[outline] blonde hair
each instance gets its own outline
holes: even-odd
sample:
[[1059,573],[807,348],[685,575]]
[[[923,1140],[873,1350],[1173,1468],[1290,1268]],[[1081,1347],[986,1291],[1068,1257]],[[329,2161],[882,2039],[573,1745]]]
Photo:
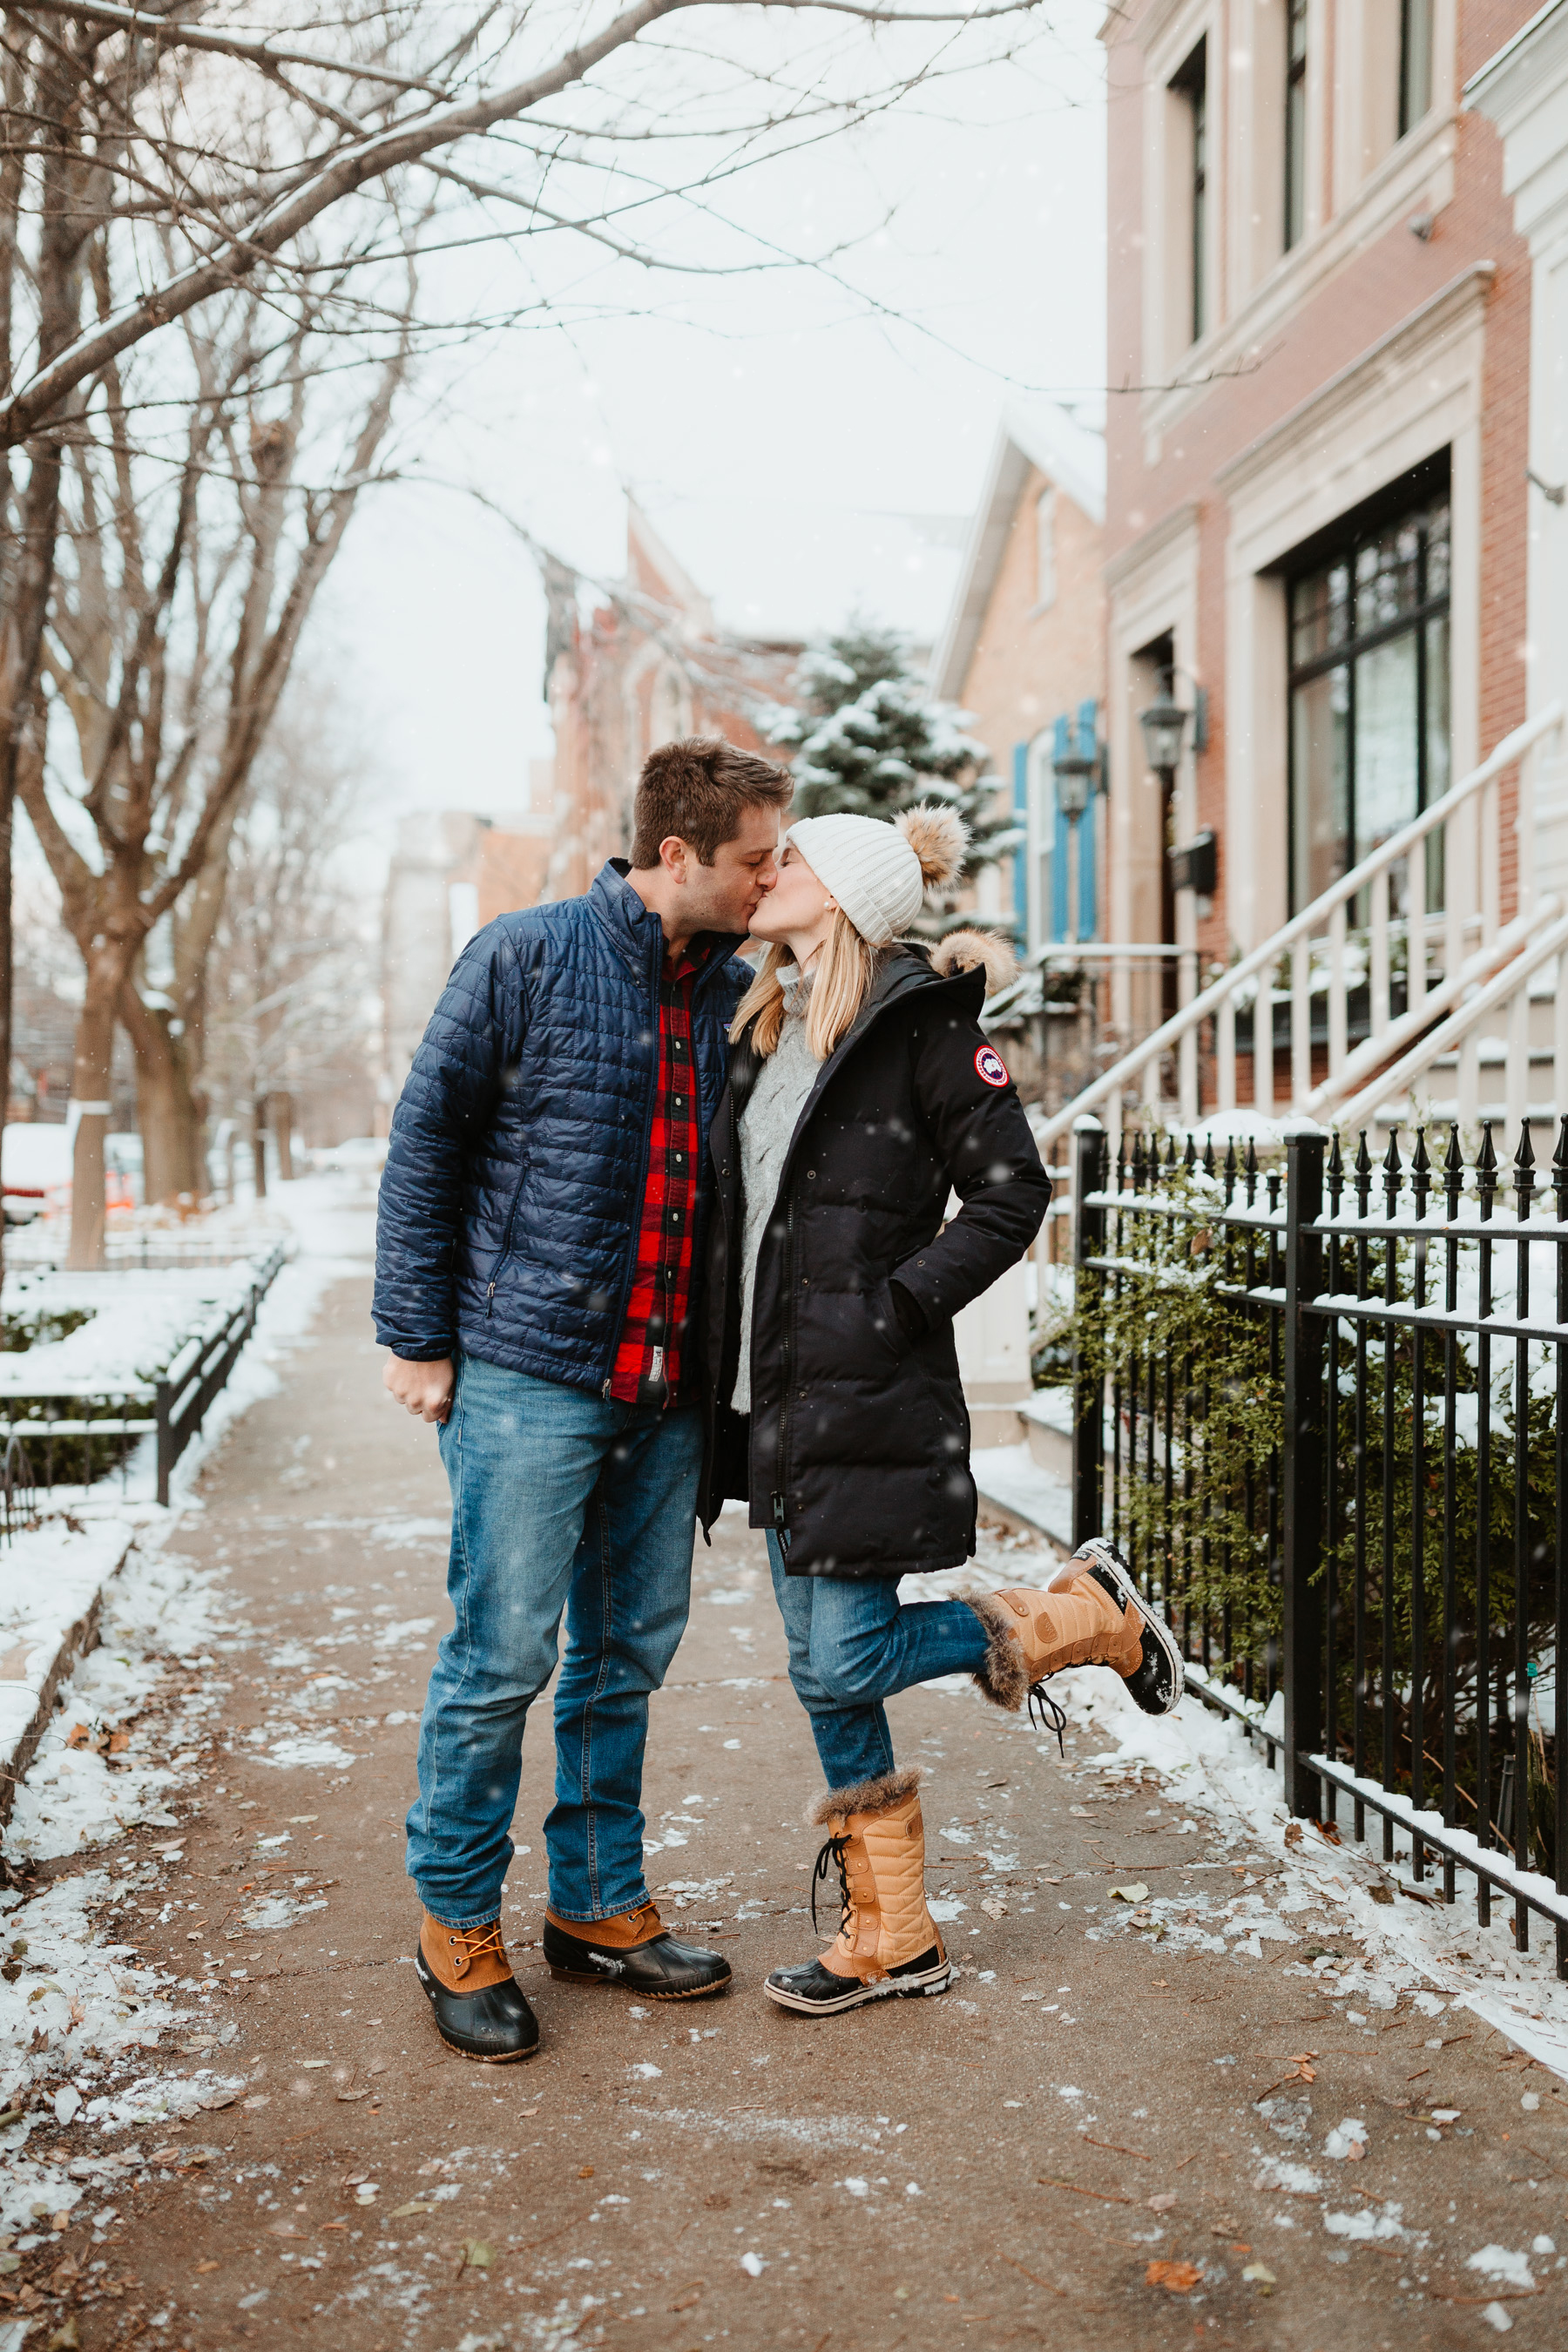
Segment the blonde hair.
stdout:
[[[826,1061],[848,1032],[868,996],[878,967],[878,955],[841,908],[836,913],[833,926],[813,965],[805,1038],[815,1059]],[[736,1042],[751,1024],[752,1048],[765,1059],[777,1048],[784,1014],[784,992],[778,977],[780,967],[793,961],[792,951],[781,942],[772,943],[758,973],[738,1006],[729,1034]]]

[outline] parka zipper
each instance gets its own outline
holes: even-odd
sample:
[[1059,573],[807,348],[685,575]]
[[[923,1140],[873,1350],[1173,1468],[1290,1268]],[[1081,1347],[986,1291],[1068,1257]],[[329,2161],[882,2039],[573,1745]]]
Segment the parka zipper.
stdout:
[[859,1045],[892,1003],[902,1001],[912,991],[903,990],[871,1008],[860,1026],[842,1042],[818,1076],[793,1138],[781,1177],[791,1184],[785,1216],[786,1307],[782,1360],[783,1385],[779,1409],[779,1433],[775,1465],[775,1484],[770,1496],[772,1527],[786,1557],[790,1548],[787,1511],[789,1412],[794,1381],[795,1293],[795,1259],[796,1206],[793,1185],[794,1161],[805,1126],[828,1080],[847,1058],[849,1049]]

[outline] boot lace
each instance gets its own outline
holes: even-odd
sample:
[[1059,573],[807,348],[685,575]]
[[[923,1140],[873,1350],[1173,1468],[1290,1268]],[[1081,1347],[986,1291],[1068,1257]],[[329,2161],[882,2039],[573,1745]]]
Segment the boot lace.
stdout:
[[1056,1699],[1046,1693],[1044,1681],[1031,1685],[1028,1694],[1027,1709],[1029,1717],[1038,1729],[1053,1733],[1057,1737],[1061,1759],[1065,1764],[1065,1748],[1064,1736],[1067,1718],[1064,1709]]
[[467,1967],[471,1966],[483,1958],[491,1958],[504,1960],[505,1953],[500,1923],[499,1919],[486,1927],[468,1930],[452,1930],[452,1940],[458,1946]]
[[818,1885],[826,1885],[836,1865],[838,1874],[841,1907],[840,1932],[852,1915],[846,1859],[848,1839],[847,1835],[829,1835],[816,1856],[811,1888],[811,1913],[814,1932],[818,1932],[816,1908]]

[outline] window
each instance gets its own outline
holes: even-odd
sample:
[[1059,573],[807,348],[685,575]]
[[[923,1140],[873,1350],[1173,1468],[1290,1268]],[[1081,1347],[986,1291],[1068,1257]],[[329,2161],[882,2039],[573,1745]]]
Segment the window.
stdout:
[[1035,610],[1043,611],[1054,604],[1057,593],[1056,561],[1056,513],[1057,495],[1055,489],[1048,487],[1041,491],[1036,505],[1036,559],[1037,572]]
[[1302,238],[1306,224],[1307,40],[1308,0],[1288,0],[1284,154],[1284,212],[1283,246],[1288,251]]
[[[1339,545],[1289,582],[1291,910],[1298,911],[1448,788],[1449,512],[1446,481],[1389,518],[1350,530]],[[1439,845],[1429,843],[1426,905],[1435,911],[1443,903]],[[1391,912],[1402,909],[1405,888],[1397,870],[1392,878]],[[1352,919],[1366,920],[1367,908],[1357,908]]]
[[1432,90],[1433,0],[1401,0],[1398,134],[1402,139],[1430,110]]
[[1187,158],[1189,243],[1187,270],[1190,289],[1189,341],[1201,340],[1209,323],[1206,261],[1207,203],[1206,41],[1200,41],[1171,84],[1172,91],[1185,103],[1188,119],[1188,154]]

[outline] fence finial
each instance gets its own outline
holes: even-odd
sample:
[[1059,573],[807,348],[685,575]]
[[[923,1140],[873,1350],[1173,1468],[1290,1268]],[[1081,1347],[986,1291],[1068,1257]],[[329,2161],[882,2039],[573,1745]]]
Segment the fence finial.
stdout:
[[1568,1221],[1568,1113],[1563,1113],[1552,1164],[1552,1188],[1556,1195],[1559,1221]]
[[1383,1161],[1386,1211],[1390,1216],[1394,1215],[1402,1180],[1403,1169],[1397,1143],[1398,1122],[1394,1122],[1391,1129],[1387,1150]]
[[1456,1121],[1450,1128],[1449,1141],[1444,1162],[1444,1182],[1447,1200],[1447,1213],[1450,1221],[1457,1216],[1463,1186],[1465,1165],[1458,1125]]
[[1412,1187],[1415,1198],[1416,1219],[1425,1218],[1432,1181],[1432,1165],[1426,1144],[1425,1127],[1417,1127],[1416,1142],[1411,1163]]
[[[1213,1179],[1216,1171],[1216,1166],[1212,1134],[1207,1134],[1205,1138],[1205,1141],[1202,1163],[1204,1171],[1206,1177]],[[1568,1118],[1564,1119],[1564,1132],[1568,1135]]]
[[1489,1218],[1494,1196],[1499,1189],[1498,1166],[1491,1129],[1492,1122],[1483,1121],[1483,1137],[1476,1165],[1477,1188],[1482,1218]]
[[1360,1130],[1358,1150],[1354,1164],[1354,1177],[1359,1214],[1364,1218],[1368,1210],[1373,1168],[1367,1142],[1366,1129]]
[[1184,1171],[1190,1176],[1197,1166],[1197,1155],[1194,1141],[1190,1129],[1186,1135],[1183,1157],[1183,1164]]
[[1331,1213],[1335,1214],[1339,1213],[1344,1181],[1343,1161],[1340,1137],[1337,1129],[1332,1135],[1327,1167],[1327,1173]]
[[1513,1170],[1513,1183],[1516,1214],[1522,1220],[1529,1217],[1532,1194],[1536,1187],[1534,1173],[1535,1159],[1527,1118],[1521,1125],[1520,1141],[1514,1156]]

